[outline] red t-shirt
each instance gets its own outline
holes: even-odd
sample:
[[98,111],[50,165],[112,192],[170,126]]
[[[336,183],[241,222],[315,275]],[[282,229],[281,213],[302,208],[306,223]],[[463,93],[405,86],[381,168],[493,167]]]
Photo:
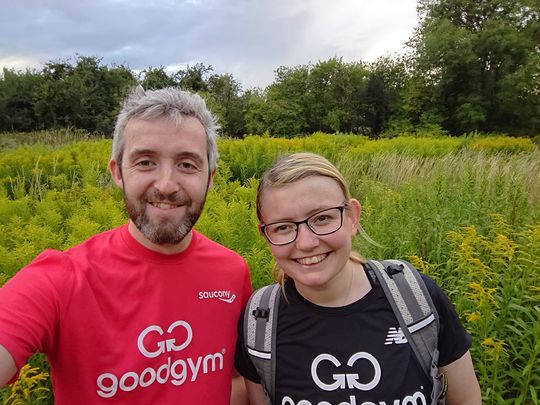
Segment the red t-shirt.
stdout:
[[158,404],[229,404],[238,318],[252,290],[247,265],[239,255],[194,231],[191,243],[183,253],[167,256],[147,249],[132,238],[126,225],[116,229],[100,234],[65,252],[46,250],[0,289],[0,343],[10,352],[19,369],[36,350],[45,353],[51,366],[51,374],[56,404],[97,404],[101,403]]

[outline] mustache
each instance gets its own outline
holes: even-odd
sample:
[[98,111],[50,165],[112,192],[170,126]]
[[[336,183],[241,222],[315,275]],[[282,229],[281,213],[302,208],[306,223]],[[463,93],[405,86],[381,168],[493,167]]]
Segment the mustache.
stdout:
[[191,205],[192,201],[190,198],[182,194],[183,193],[176,192],[166,195],[163,194],[157,190],[154,190],[147,193],[145,197],[147,201],[150,201],[156,203],[167,203],[177,205]]

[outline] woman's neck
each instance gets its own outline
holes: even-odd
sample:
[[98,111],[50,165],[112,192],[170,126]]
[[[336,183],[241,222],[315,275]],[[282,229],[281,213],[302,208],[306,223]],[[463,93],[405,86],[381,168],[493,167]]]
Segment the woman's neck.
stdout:
[[328,307],[342,307],[354,303],[366,295],[371,289],[371,285],[361,264],[353,261],[349,260],[344,269],[329,282],[323,286],[315,287],[307,287],[296,284],[297,291],[307,300],[317,305]]

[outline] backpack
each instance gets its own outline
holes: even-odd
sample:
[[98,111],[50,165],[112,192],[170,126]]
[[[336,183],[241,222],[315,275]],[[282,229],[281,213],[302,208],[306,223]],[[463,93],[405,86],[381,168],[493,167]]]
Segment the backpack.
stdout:
[[[443,405],[448,383],[443,374],[439,374],[437,362],[439,354],[438,347],[439,317],[425,284],[417,270],[409,262],[396,260],[377,261],[371,259],[365,264],[367,272],[374,282],[381,285],[399,323],[400,328],[410,345],[422,369],[432,382],[431,405]],[[244,315],[244,344],[247,352],[261,379],[268,404],[273,404],[274,396],[276,364],[275,357],[279,300],[281,293],[281,286],[277,283],[258,289],[249,299]]]

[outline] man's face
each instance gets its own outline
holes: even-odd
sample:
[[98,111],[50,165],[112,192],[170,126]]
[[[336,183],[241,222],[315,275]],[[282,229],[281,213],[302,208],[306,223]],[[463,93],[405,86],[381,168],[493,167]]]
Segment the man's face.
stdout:
[[124,133],[125,148],[121,168],[114,160],[109,163],[112,176],[117,185],[123,189],[127,212],[131,220],[130,231],[137,240],[147,247],[167,253],[182,251],[189,243],[190,238],[185,239],[201,214],[212,176],[209,172],[206,137],[204,127],[195,117],[185,117],[178,128],[170,119],[162,118],[150,121],[135,119],[129,121]]

